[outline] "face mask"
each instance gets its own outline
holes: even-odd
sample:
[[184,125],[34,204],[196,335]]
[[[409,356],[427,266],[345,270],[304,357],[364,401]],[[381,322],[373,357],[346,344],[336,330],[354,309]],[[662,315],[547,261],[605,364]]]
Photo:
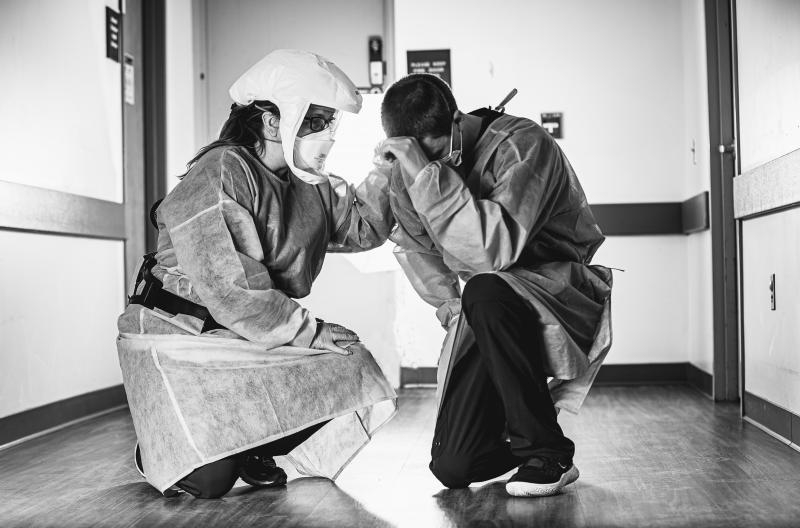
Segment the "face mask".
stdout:
[[454,122],[452,131],[451,132],[451,136],[449,154],[438,160],[439,162],[449,164],[455,167],[461,166],[462,160],[462,151],[461,149],[463,140],[460,126],[458,126],[458,134],[459,140],[458,145],[458,149],[454,150],[454,142],[456,123]]
[[303,137],[297,137],[295,141],[293,154],[294,158],[294,163],[297,168],[303,170],[323,171],[326,159],[335,141],[332,138],[332,132],[330,128],[307,135]]

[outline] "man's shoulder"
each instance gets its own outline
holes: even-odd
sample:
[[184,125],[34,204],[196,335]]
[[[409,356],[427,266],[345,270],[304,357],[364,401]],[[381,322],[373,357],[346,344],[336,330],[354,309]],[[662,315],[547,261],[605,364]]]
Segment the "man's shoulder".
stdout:
[[504,114],[499,117],[490,125],[490,129],[494,128],[497,132],[503,132],[509,134],[531,134],[538,135],[543,133],[548,134],[540,125],[531,119],[525,117],[521,117],[508,114]]
[[495,133],[501,133],[505,135],[503,139],[498,145],[498,150],[502,153],[511,150],[516,151],[522,158],[527,157],[523,154],[533,149],[539,150],[553,148],[558,148],[557,144],[550,134],[536,122],[527,118],[510,115],[503,115],[496,120],[492,125],[496,125]]

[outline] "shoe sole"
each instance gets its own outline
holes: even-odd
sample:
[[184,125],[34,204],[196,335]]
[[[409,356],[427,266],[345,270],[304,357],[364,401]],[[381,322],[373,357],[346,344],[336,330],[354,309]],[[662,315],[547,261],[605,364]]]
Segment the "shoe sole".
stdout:
[[510,495],[518,497],[539,497],[555,495],[568,485],[576,481],[580,475],[577,467],[573,464],[561,477],[558,482],[545,484],[516,481],[506,483],[506,490]]
[[281,468],[281,474],[278,478],[273,481],[261,481],[253,479],[243,471],[239,471],[239,477],[246,483],[252,486],[257,487],[280,487],[286,485],[288,479],[286,473]]

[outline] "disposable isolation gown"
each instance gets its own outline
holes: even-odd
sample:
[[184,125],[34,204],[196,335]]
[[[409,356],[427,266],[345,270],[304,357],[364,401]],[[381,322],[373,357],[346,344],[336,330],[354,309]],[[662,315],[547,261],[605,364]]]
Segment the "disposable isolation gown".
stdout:
[[589,265],[591,258],[604,239],[573,170],[555,141],[537,123],[505,114],[493,121],[479,138],[471,157],[463,159],[466,167],[473,166],[464,180],[453,168],[438,162],[431,163],[417,176],[396,168],[391,181],[390,201],[397,225],[390,238],[397,244],[394,253],[417,292],[437,309],[437,316],[448,330],[439,363],[438,384],[440,405],[454,365],[474,341],[473,333],[460,313],[460,278],[466,281],[478,273],[496,273],[527,301],[539,318],[544,333],[545,365],[555,406],[577,413],[611,344],[610,306],[611,272],[606,267]]
[[357,189],[332,175],[329,183],[311,186],[290,173],[286,180],[275,175],[242,147],[219,147],[204,155],[158,208],[159,240],[154,273],[168,291],[206,307],[216,321],[227,328],[200,333],[203,321],[188,315],[171,315],[133,303],[119,318],[118,352],[147,480],[162,492],[196,468],[327,420],[332,420],[287,457],[301,473],[333,478],[394,412],[396,395],[369,352],[358,343],[350,357],[309,349],[318,324],[313,316],[293,299],[307,295],[322,266],[326,250],[363,250],[378,246],[387,238],[391,223],[388,199],[388,174],[375,169]]

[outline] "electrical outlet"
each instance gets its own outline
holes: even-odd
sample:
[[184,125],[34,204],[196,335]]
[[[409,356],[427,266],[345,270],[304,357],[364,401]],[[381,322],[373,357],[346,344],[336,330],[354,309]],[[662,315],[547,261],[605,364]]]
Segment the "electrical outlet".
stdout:
[[770,277],[770,283],[769,287],[770,293],[770,302],[771,310],[774,311],[776,310],[776,277],[774,273]]

